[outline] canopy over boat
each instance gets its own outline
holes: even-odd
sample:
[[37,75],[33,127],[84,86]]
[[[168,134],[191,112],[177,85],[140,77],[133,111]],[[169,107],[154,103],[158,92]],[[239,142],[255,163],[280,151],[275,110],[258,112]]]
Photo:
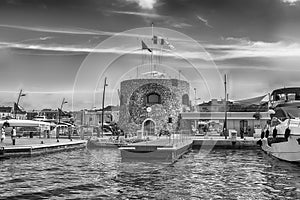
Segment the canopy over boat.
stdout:
[[275,113],[270,115],[272,117],[270,118],[276,117],[281,120],[290,119],[300,118],[300,109],[296,107],[291,106],[291,107],[289,106],[285,106],[287,107],[277,107],[274,109]]

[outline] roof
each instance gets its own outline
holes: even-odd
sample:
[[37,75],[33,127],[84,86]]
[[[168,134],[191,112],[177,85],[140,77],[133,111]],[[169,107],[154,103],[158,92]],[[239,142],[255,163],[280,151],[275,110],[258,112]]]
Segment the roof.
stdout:
[[11,113],[12,109],[12,107],[7,106],[9,107],[1,106],[0,108],[0,112],[2,112]]
[[290,87],[288,88],[282,88],[274,90],[271,94],[272,95],[280,94],[285,93],[300,93],[300,87]]
[[259,105],[261,104],[263,99],[268,95],[266,94],[256,97],[254,97],[246,99],[239,100],[235,100],[234,103],[236,103],[248,105],[254,104]]

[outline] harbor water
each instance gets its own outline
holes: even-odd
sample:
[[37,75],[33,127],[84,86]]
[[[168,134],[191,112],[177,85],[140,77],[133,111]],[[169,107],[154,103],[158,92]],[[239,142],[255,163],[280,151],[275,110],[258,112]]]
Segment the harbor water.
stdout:
[[0,199],[128,199],[254,199],[300,199],[300,165],[283,162],[270,157],[259,150],[213,150],[209,152],[194,150],[184,155],[181,159],[174,163],[122,162],[119,149],[83,149],[79,150],[64,152],[40,156],[21,158],[14,158],[0,161]]

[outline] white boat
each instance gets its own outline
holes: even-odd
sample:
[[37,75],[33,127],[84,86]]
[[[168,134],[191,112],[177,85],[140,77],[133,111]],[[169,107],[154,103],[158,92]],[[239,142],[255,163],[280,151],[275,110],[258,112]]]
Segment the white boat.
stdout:
[[2,127],[4,125],[11,127],[15,126],[18,127],[45,127],[50,126],[50,123],[40,121],[28,120],[20,120],[14,119],[10,119],[8,120],[0,120],[0,126]]
[[[264,138],[260,141],[262,141],[262,150],[271,155],[281,160],[287,161],[290,162],[300,162],[300,119],[298,118],[296,119],[287,119],[284,121],[277,120],[281,123],[276,126],[276,127],[278,135],[274,138]],[[271,136],[275,127],[274,127],[270,130]]]
[[[300,162],[300,98],[300,90],[299,86],[294,88],[283,88],[272,91],[270,102],[271,106],[274,109],[272,114],[270,114],[271,118],[270,130],[270,136],[262,138],[261,142],[262,150],[275,157],[282,160],[292,162]],[[277,134],[274,137],[274,129],[276,129]]]

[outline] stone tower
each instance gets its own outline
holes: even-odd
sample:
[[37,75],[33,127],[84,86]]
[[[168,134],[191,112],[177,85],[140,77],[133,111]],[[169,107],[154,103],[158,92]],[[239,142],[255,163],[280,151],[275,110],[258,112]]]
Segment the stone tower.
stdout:
[[152,136],[165,126],[170,130],[177,130],[183,126],[179,123],[180,117],[179,113],[189,108],[190,104],[189,95],[189,84],[187,81],[175,79],[158,78],[152,77],[154,78],[132,79],[121,82],[120,91],[120,112],[119,125],[126,133],[134,133],[138,130],[142,130]]

